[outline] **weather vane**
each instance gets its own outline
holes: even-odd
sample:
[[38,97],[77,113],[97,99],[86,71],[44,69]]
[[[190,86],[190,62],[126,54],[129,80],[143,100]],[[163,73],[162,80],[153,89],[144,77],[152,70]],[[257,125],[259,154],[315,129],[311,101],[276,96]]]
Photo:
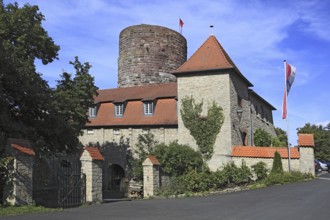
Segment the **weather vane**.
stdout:
[[[214,25],[212,25],[208,26],[212,29],[213,29]],[[210,34],[213,35],[213,33]]]

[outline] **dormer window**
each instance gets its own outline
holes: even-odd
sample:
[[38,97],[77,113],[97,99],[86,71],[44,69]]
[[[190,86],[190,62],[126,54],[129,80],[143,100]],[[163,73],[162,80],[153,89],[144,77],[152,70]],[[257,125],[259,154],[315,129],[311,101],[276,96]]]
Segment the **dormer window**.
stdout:
[[88,114],[89,118],[95,118],[96,116],[97,111],[97,107],[95,106],[91,107],[89,107],[89,113]]
[[115,116],[118,117],[122,117],[124,112],[124,104],[122,103],[116,103],[115,106]]
[[144,115],[153,115],[154,111],[154,103],[151,101],[147,101],[149,102],[144,102]]

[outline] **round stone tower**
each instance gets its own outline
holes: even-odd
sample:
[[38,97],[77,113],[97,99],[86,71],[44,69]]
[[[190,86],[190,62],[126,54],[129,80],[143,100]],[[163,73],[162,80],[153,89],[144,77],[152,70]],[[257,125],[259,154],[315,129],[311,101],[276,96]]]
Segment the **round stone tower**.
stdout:
[[120,35],[118,67],[118,87],[125,87],[138,86],[142,85],[172,82],[176,81],[176,77],[169,73],[171,72],[183,64],[187,58],[187,41],[181,34],[173,30],[161,26],[147,25],[143,24],[141,25],[131,26],[121,31]]

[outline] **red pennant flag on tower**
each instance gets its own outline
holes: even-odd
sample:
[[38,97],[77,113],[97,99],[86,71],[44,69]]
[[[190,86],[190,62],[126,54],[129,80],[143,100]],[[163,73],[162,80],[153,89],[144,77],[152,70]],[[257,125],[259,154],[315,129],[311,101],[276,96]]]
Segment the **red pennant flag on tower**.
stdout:
[[182,33],[182,28],[184,24],[183,20],[180,18],[179,21],[179,28],[181,35]]

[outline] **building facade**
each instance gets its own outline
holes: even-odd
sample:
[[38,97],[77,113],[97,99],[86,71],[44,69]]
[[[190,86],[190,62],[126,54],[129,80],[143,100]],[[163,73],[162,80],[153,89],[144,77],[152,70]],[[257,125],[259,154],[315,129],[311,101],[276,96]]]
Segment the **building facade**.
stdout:
[[[168,144],[173,141],[177,141],[182,144],[187,144],[193,148],[197,149],[195,141],[183,123],[180,113],[182,99],[186,97],[192,97],[197,101],[203,101],[204,107],[202,114],[206,116],[208,106],[214,101],[223,108],[224,122],[214,145],[214,155],[208,162],[211,169],[216,170],[232,159],[232,146],[253,145],[253,134],[257,128],[262,128],[275,137],[276,135],[273,123],[272,112],[275,108],[251,89],[252,83],[241,73],[214,35],[211,35],[190,58],[186,61],[186,40],[181,34],[163,27],[148,25],[136,25],[123,30],[120,35],[120,45],[118,75],[118,88],[99,90],[99,94],[95,99],[95,107],[89,110],[90,121],[86,126],[80,139],[84,146],[98,146],[104,158],[103,185],[104,190],[110,189],[116,177],[110,178],[108,172],[115,172],[123,181],[127,177],[127,152],[134,152],[139,135],[150,133],[154,134],[156,142]],[[124,184],[119,181],[117,187]],[[112,170],[113,166],[118,170]]]

